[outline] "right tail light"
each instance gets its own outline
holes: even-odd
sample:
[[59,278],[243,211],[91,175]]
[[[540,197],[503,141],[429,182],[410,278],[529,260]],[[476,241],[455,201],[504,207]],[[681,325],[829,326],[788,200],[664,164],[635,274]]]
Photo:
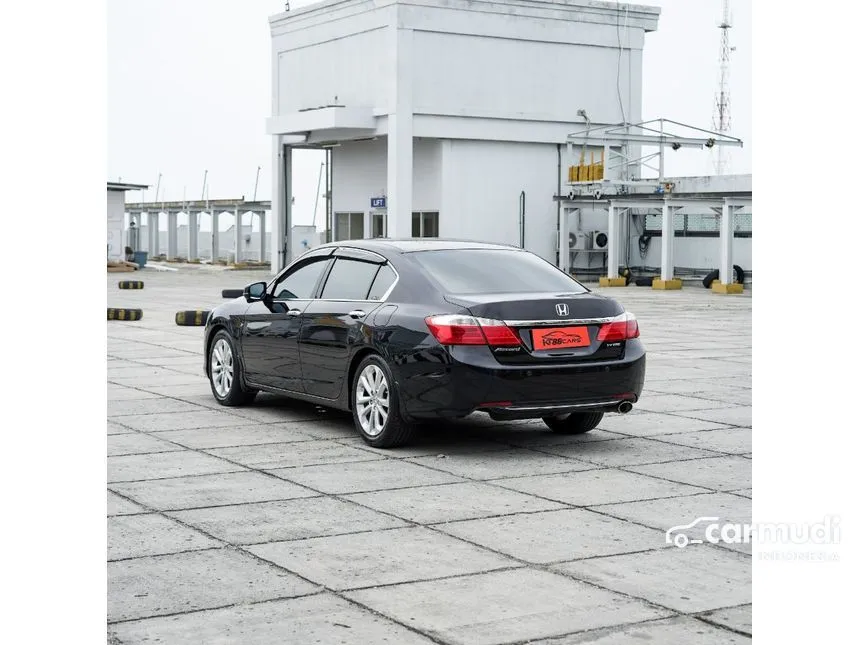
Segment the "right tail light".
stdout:
[[603,324],[600,328],[598,332],[597,340],[601,342],[607,342],[627,340],[639,337],[639,327],[635,316],[631,313],[625,312],[614,318],[609,322]]

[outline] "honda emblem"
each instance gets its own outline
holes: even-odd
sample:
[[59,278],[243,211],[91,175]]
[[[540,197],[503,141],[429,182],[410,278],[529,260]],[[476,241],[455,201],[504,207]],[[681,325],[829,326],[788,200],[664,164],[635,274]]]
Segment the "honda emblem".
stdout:
[[555,304],[555,308],[558,316],[567,316],[569,312],[568,305],[563,303]]

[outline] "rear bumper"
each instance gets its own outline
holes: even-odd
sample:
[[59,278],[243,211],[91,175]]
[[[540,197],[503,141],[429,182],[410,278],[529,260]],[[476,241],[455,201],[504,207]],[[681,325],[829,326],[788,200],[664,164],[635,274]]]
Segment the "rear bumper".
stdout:
[[462,417],[478,410],[488,411],[496,419],[516,419],[535,418],[574,411],[593,410],[614,411],[621,401],[637,402],[644,384],[646,358],[643,344],[638,339],[626,342],[624,357],[618,360],[546,366],[519,366],[501,365],[486,347],[455,347],[449,352],[440,346],[436,359],[400,365],[396,372],[403,414],[412,419]]

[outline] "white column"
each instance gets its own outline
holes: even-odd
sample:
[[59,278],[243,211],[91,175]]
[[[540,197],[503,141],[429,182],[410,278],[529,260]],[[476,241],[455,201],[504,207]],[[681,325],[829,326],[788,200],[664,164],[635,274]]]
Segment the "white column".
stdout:
[[608,238],[607,259],[608,278],[618,278],[618,257],[619,253],[618,236],[618,211],[611,200],[608,207],[608,219],[607,234]]
[[159,246],[159,217],[160,213],[154,212],[156,213],[150,213],[149,219],[151,240],[150,251],[150,256],[158,255],[160,251]]
[[167,230],[168,234],[167,255],[167,259],[175,259],[178,255],[178,229],[177,225],[178,221],[178,213],[175,211],[168,211],[167,216]]
[[661,279],[665,281],[670,280],[674,278],[673,250],[674,240],[674,214],[675,208],[670,206],[668,202],[664,199],[663,208],[663,215],[661,249]]
[[734,209],[725,198],[722,207],[722,212],[720,230],[720,249],[719,280],[724,284],[732,284],[734,280],[733,255],[733,244],[734,230],[733,221]]
[[193,212],[189,211],[188,216],[188,246],[187,251],[189,260],[197,259],[198,253],[198,214]]
[[[412,232],[413,180],[413,125],[412,102],[412,75],[413,31],[408,29],[399,29],[396,22],[390,27],[389,50],[390,59],[395,61],[395,72],[390,95],[390,112],[388,116],[387,161],[387,235],[392,238],[411,237]],[[440,219],[446,216],[440,211]],[[444,227],[440,221],[440,229]]]
[[289,226],[291,222],[291,168],[292,150],[288,147],[284,149],[280,135],[274,135],[272,139],[272,166],[273,170],[271,199],[272,225],[271,241],[272,255],[271,269],[272,273],[277,273],[288,263],[289,246],[284,243],[289,231]]
[[219,252],[219,234],[218,217],[219,213],[213,209],[211,213],[212,224],[211,247],[211,262],[214,264],[218,258]]
[[266,248],[267,244],[266,235],[266,214],[264,210],[258,213],[260,220],[259,230],[260,240],[260,262],[266,262]]
[[241,214],[238,207],[234,207],[234,233],[235,255],[234,262],[239,264],[242,253],[241,252],[243,238],[241,228]]

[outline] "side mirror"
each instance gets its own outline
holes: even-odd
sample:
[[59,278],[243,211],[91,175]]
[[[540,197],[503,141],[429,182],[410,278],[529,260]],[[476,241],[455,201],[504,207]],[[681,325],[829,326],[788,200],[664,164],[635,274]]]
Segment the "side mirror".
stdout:
[[243,291],[243,295],[248,302],[263,300],[266,294],[267,282],[257,282],[245,287]]

